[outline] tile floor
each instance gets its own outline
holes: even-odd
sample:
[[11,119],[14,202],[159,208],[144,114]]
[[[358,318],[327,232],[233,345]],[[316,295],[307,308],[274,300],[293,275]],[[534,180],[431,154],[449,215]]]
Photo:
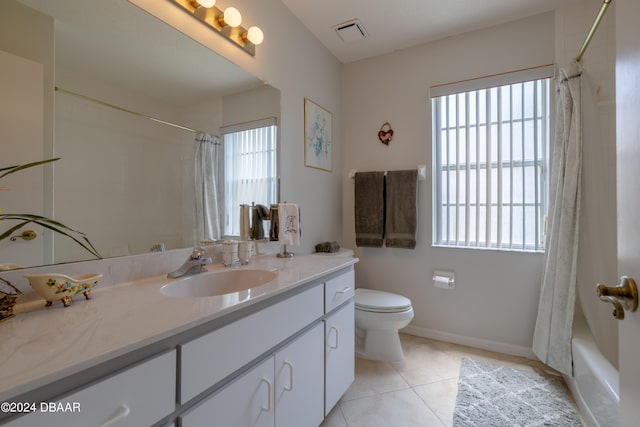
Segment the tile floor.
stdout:
[[492,363],[507,365],[519,369],[528,369],[542,371],[549,374],[558,375],[555,371],[538,362],[526,358],[508,355],[409,335],[401,334],[401,338],[405,359],[399,362],[376,362],[356,358],[354,382],[320,427],[448,427],[452,426],[452,420],[456,399],[458,378],[462,357],[470,357]]

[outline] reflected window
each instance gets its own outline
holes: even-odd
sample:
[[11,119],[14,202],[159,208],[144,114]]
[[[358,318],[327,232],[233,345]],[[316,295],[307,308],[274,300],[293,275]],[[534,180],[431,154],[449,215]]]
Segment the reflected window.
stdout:
[[241,204],[260,204],[267,207],[271,204],[278,202],[277,155],[277,126],[275,117],[231,126],[227,126],[222,129],[223,136],[225,177],[224,202],[225,208],[224,235],[229,236],[240,236],[239,212]]

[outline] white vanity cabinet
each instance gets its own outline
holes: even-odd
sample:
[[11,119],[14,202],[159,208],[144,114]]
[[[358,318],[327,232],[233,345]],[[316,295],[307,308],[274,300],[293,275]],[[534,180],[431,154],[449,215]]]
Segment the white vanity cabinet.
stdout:
[[277,345],[323,316],[324,289],[320,284],[311,288],[247,316],[182,345],[180,363],[181,380],[180,403],[184,404]]
[[323,331],[322,323],[318,323],[311,329],[251,369],[182,416],[181,427],[199,427],[207,425],[234,426],[285,427],[318,426],[324,418],[323,405],[324,378]]
[[36,392],[51,397],[51,402],[81,406],[79,412],[38,412],[15,418],[2,419],[0,425],[12,427],[162,426],[198,427],[215,425],[227,427],[258,426],[294,427],[319,425],[351,384],[354,377],[354,270],[351,264],[337,271],[316,273],[299,286],[255,301],[244,310],[232,311],[182,332],[178,332],[145,348],[138,355],[124,354],[120,360],[105,360],[103,365],[95,365],[88,378],[98,378],[82,386],[61,390],[50,383]]
[[[201,400],[180,416],[181,427],[196,427],[205,425],[298,427],[319,425],[354,380],[354,271],[350,269],[293,296],[216,330],[181,346],[181,391],[180,400],[184,405],[196,396]],[[214,389],[208,397],[204,392],[250,362],[253,366],[233,379],[220,389]],[[265,354],[270,348],[274,349],[272,353]]]
[[41,403],[36,403],[38,412],[30,413],[6,424],[7,427],[45,427],[58,426],[73,427],[102,426],[135,427],[152,425],[175,410],[176,368],[176,351],[173,350],[139,364],[64,397]]

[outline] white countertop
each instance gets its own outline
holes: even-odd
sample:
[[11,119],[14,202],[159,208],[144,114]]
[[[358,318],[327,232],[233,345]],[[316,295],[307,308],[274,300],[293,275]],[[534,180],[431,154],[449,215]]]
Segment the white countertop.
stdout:
[[236,269],[264,269],[277,271],[278,277],[271,282],[244,292],[209,297],[191,298],[178,298],[165,296],[159,291],[162,286],[177,279],[168,279],[165,275],[100,288],[100,282],[92,291],[92,300],[85,300],[82,295],[76,296],[71,306],[64,308],[61,302],[54,303],[52,307],[45,307],[45,301],[41,299],[20,303],[16,307],[16,316],[0,325],[0,402],[30,391],[122,355],[179,334],[192,328],[285,292],[356,263],[357,258],[308,255],[283,260],[273,255],[253,257],[249,265],[236,267],[208,266],[209,271]]

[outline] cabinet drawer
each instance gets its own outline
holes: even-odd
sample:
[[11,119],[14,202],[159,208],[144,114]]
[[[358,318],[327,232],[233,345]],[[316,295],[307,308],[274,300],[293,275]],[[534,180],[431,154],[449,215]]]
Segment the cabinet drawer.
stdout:
[[[37,404],[38,412],[32,413],[7,424],[8,427],[28,427],[51,426],[80,427],[110,425],[138,427],[151,425],[175,410],[176,368],[176,351],[174,350],[140,364],[58,400],[44,403],[45,411],[40,411],[41,404]],[[115,423],[107,424],[116,418],[121,421]]]
[[325,282],[325,313],[327,313],[348,300],[354,296],[355,281],[354,280],[354,271],[352,268],[351,270],[334,278],[330,279]]
[[275,422],[274,393],[274,357],[272,356],[246,373],[224,388],[180,417],[181,427],[222,426],[230,426],[273,427]]
[[183,404],[207,389],[320,317],[323,313],[323,286],[316,286],[299,294],[250,315],[187,343],[181,346],[181,380],[180,403]]

